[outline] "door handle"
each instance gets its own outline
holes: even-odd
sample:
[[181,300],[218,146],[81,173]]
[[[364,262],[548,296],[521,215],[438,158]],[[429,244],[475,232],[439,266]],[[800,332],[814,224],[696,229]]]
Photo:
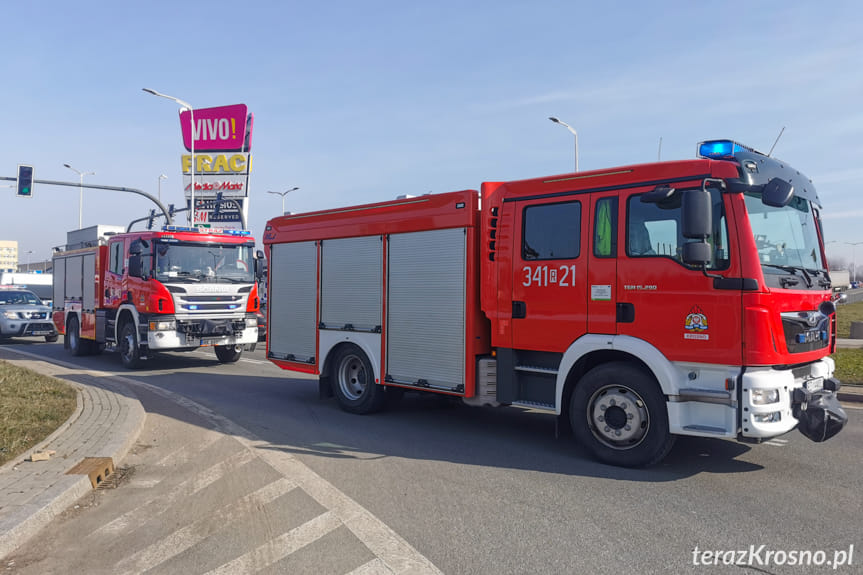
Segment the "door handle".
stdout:
[[526,318],[526,303],[522,301],[512,301],[512,319]]
[[617,323],[633,323],[635,318],[635,314],[634,305],[631,303],[618,303],[616,308],[617,312],[617,315],[616,319]]

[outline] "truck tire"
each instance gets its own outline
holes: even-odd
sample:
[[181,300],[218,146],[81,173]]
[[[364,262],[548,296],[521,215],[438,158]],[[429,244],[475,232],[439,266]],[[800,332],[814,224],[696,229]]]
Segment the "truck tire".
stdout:
[[215,351],[217,358],[220,363],[232,363],[237,362],[242,354],[243,349],[242,345],[227,345],[223,346],[215,346]]
[[133,321],[126,320],[122,325],[120,329],[120,335],[118,343],[118,349],[123,366],[129,369],[135,369],[141,367],[143,361],[140,356],[140,352],[137,329]]
[[652,465],[663,459],[671,449],[675,438],[669,431],[668,418],[665,399],[656,381],[640,367],[621,362],[614,362],[594,367],[578,382],[571,396],[569,415],[573,433],[578,441],[592,452],[597,459],[608,464],[626,467],[639,467]]
[[64,346],[71,351],[73,356],[83,356],[88,354],[88,347],[84,341],[83,342],[80,336],[80,328],[79,321],[75,315],[69,319],[64,340]]
[[366,414],[378,411],[384,407],[386,400],[386,394],[383,387],[375,382],[373,368],[366,355],[359,347],[353,344],[346,344],[338,349],[332,363],[331,381],[335,395],[342,409],[351,413],[360,414]]

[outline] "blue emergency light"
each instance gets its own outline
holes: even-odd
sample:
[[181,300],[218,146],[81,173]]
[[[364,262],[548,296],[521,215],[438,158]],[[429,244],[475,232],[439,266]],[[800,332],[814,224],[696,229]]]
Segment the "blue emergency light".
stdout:
[[713,140],[699,143],[697,155],[699,158],[712,159],[726,159],[733,158],[736,153],[743,151],[755,152],[755,150],[731,140]]

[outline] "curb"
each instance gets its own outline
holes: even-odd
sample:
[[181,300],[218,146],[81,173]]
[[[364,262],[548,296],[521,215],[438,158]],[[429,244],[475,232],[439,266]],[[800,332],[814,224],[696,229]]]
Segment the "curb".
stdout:
[[[102,377],[101,372],[86,370],[62,361],[55,360],[47,361],[42,357],[25,351],[4,347],[3,351],[26,357],[35,363],[24,366],[33,371],[62,380],[74,387],[78,393],[76,412],[51,435],[28,452],[47,447],[78,428],[85,429],[106,425],[111,425],[111,434],[105,441],[88,447],[87,456],[98,457],[110,457],[116,462],[121,461],[133,446],[144,426],[146,412],[130,387],[115,380],[102,382],[102,386],[93,386],[69,380],[48,366],[52,366],[74,370],[78,374],[90,377]],[[7,556],[33,536],[81,497],[93,490],[89,478],[85,475],[64,475],[78,462],[74,459],[63,463],[60,471],[53,470],[49,473],[56,480],[46,489],[23,504],[16,506],[0,520],[0,558]],[[107,411],[95,395],[97,389],[117,403],[121,414],[116,421],[110,421],[111,412]],[[82,421],[82,415],[88,403],[100,409],[96,420]],[[22,455],[7,463],[0,469],[0,473],[8,473],[24,463]]]

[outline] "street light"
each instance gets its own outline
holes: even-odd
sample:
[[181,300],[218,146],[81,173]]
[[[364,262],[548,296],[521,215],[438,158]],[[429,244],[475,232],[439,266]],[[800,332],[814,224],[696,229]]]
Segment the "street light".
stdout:
[[578,172],[578,138],[576,130],[566,123],[562,121],[556,117],[548,117],[553,122],[561,125],[568,129],[573,135],[575,139],[575,172]]
[[267,193],[279,195],[282,197],[282,215],[286,214],[285,213],[285,205],[284,203],[286,195],[291,192],[299,189],[299,187],[294,187],[290,189],[283,192],[268,191]]
[[74,168],[69,164],[67,163],[63,166],[75,172],[79,175],[79,214],[78,229],[82,229],[83,198],[83,179],[85,175],[95,175],[95,172],[82,172]]
[[154,90],[146,88],[142,88],[142,90],[153,95],[171,100],[175,102],[181,106],[181,113],[183,108],[188,109],[190,113],[190,123],[191,145],[190,149],[191,155],[191,173],[190,222],[193,227],[195,224],[195,187],[194,183],[195,167],[195,155],[194,148],[196,136],[195,131],[194,114],[192,105],[184,101],[174,97],[160,93]]
[[33,252],[32,250],[28,250],[27,252],[26,250],[27,258],[27,265],[26,272],[29,273],[30,273],[30,257]]
[[160,202],[161,200],[161,182],[163,179],[167,179],[167,176],[164,174],[160,174],[158,178],[158,198]]

